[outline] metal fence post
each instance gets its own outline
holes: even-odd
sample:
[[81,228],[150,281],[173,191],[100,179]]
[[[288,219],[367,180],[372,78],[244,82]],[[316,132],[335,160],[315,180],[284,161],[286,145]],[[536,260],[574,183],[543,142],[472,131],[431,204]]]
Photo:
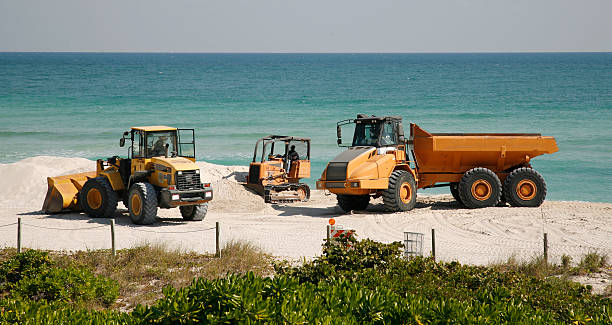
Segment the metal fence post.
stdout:
[[21,219],[19,216],[18,220],[17,235],[17,253],[21,253],[22,252],[21,247],[21,241],[22,239],[21,232],[22,226],[21,228],[22,222],[21,224]]
[[435,238],[435,229],[433,229],[431,230],[432,238],[432,256],[435,263],[436,260],[436,255]]
[[220,229],[219,222],[216,222],[216,257],[219,258],[221,257],[220,244]]
[[116,257],[116,253],[115,236],[115,220],[113,219],[110,220],[111,234],[112,253],[113,258],[114,257]]
[[545,265],[548,265],[548,244],[547,233],[544,233],[543,241],[544,247],[544,259]]
[[331,238],[331,227],[332,226],[328,225],[326,227],[326,239],[328,243],[329,243],[329,242]]

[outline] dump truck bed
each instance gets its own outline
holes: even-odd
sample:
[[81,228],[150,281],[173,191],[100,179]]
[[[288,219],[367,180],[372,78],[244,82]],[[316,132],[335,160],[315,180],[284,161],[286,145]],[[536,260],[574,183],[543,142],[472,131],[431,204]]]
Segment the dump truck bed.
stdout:
[[417,169],[419,174],[431,174],[422,178],[427,184],[419,184],[419,188],[441,181],[455,181],[447,176],[438,178],[430,176],[437,174],[451,174],[460,175],[473,167],[485,167],[496,173],[500,173],[513,167],[528,164],[531,159],[537,156],[557,152],[558,148],[554,137],[546,136],[536,133],[429,133],[415,124],[411,124],[411,135],[413,142],[413,151],[416,161]]

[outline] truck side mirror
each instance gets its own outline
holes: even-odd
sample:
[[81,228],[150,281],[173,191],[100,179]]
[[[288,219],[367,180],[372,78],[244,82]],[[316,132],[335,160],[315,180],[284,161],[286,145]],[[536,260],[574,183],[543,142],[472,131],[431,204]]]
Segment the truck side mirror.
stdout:
[[123,147],[125,144],[125,138],[121,138],[120,141],[120,147]]
[[337,144],[340,145],[342,144],[342,139],[340,138],[337,139]]

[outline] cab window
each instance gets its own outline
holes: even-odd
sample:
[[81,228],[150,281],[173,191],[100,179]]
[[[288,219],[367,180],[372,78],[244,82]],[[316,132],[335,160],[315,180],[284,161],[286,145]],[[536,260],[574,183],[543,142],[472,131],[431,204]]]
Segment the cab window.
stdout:
[[176,141],[176,135],[175,131],[160,131],[156,132],[147,132],[147,141],[146,145],[147,149],[147,157],[165,156],[166,152],[166,145],[167,147],[167,153],[170,157],[174,151],[175,154],[177,152]]
[[391,122],[388,122],[384,123],[383,128],[381,135],[380,144],[382,146],[393,145],[397,143],[395,128],[395,124]]

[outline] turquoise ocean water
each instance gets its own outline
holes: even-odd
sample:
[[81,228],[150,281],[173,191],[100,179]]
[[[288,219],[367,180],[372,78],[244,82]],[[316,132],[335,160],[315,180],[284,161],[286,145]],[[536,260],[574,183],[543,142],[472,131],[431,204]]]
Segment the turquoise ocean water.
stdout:
[[[0,53],[0,163],[8,163],[37,155],[100,158],[116,155],[126,156],[127,150],[118,146],[120,135],[131,126],[162,124],[196,129],[198,159],[226,165],[249,165],[255,139],[270,133],[311,137],[313,164],[311,184],[319,177],[326,162],[341,151],[335,144],[335,123],[360,113],[403,116],[405,122],[414,122],[431,132],[536,132],[557,137],[559,153],[537,157],[532,163],[544,176],[549,186],[548,199],[612,202],[612,53],[472,54],[186,54]],[[446,193],[448,188],[427,190],[423,193]]]

